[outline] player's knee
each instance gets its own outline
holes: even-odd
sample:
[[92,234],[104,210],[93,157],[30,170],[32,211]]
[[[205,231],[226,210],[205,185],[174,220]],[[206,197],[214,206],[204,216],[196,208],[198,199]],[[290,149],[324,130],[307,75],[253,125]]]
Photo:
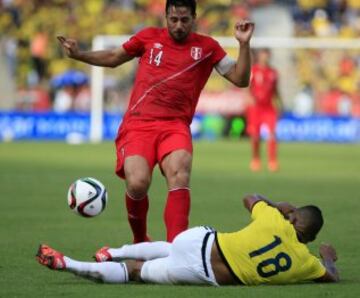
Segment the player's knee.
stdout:
[[131,175],[130,176],[126,178],[127,187],[127,191],[132,197],[136,199],[138,198],[140,199],[146,195],[149,187],[150,186],[151,178],[145,175]]
[[164,161],[162,165],[163,170],[167,180],[168,185],[170,188],[179,187],[188,187],[190,179],[192,160],[192,155],[188,152],[184,150],[181,150],[174,152],[167,157]]
[[170,184],[175,184],[175,186],[188,186],[190,180],[191,166],[191,160],[184,156],[185,157],[179,160],[178,161],[178,162],[171,164],[168,168],[166,172],[166,176],[169,183]]
[[172,171],[171,172],[167,177],[168,183],[170,187],[170,188],[179,187],[188,187],[190,182],[190,171],[186,169],[180,169]]
[[182,170],[178,171],[177,175],[176,176],[176,182],[181,186],[188,186],[190,182],[190,171],[186,170]]

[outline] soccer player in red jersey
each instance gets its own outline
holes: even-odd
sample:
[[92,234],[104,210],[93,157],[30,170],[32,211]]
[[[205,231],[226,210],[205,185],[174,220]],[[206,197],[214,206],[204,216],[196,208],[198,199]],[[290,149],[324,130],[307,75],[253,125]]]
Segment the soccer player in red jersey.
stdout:
[[[252,158],[250,165],[251,170],[257,171],[261,170],[260,150],[260,130],[263,123],[267,126],[269,134],[268,137],[268,169],[271,171],[277,171],[279,167],[277,156],[277,144],[275,130],[276,130],[277,116],[278,112],[276,108],[281,107],[277,85],[278,81],[278,75],[276,70],[270,66],[270,51],[267,49],[261,49],[256,52],[256,58],[251,70],[250,94],[254,102],[247,108],[247,131],[251,138]],[[278,106],[276,105],[275,100],[278,100]]]
[[171,242],[177,234],[187,229],[190,209],[190,191],[189,184],[192,161],[192,144],[190,126],[200,93],[214,68],[229,81],[240,87],[247,87],[250,79],[250,41],[255,25],[245,19],[236,23],[234,34],[239,43],[239,52],[237,60],[232,60],[213,38],[193,32],[196,15],[196,0],[168,0],[165,7],[167,28],[145,28],[137,33],[121,46],[114,49],[98,51],[80,51],[75,40],[59,36],[58,38],[68,57],[93,65],[108,67],[116,67],[136,57],[139,57],[139,65],[128,108],[125,114],[115,142],[117,155],[116,174],[126,181],[126,203],[128,218],[134,237],[134,243],[148,241],[146,222],[148,207],[148,194],[154,166],[158,164],[167,181],[168,195],[164,215],[164,219],[167,230],[167,240]]

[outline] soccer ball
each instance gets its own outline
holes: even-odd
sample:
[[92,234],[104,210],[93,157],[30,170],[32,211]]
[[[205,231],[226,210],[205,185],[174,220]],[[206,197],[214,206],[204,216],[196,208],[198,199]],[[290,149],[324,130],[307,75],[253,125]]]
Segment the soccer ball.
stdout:
[[107,190],[101,182],[96,179],[89,177],[81,178],[72,183],[68,191],[67,199],[69,207],[75,212],[80,215],[84,217],[93,217],[98,215],[105,209],[107,202]]

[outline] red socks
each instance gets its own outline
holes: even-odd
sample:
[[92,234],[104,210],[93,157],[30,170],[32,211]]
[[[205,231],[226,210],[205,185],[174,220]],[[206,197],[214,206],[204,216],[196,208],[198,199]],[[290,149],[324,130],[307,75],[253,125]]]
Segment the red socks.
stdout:
[[190,190],[184,188],[173,190],[168,192],[168,196],[166,205],[164,213],[164,218],[167,230],[167,241],[172,242],[175,237],[180,233],[188,228],[189,217],[190,209]]
[[[176,189],[178,190],[169,191],[166,205],[164,213],[164,218],[167,230],[167,241],[170,242],[180,233],[188,228],[188,220],[190,209],[190,189]],[[128,220],[134,236],[134,243],[149,241],[147,234],[147,214],[149,206],[148,196],[147,196],[140,200],[133,199],[126,193],[126,204],[128,215]]]
[[128,220],[133,233],[134,238],[133,242],[136,243],[142,242],[149,241],[147,234],[147,214],[149,206],[148,196],[146,196],[142,199],[138,200],[132,199],[126,192],[126,204],[128,216]]
[[252,150],[252,159],[260,159],[260,137],[253,137],[251,138]]
[[273,138],[268,141],[268,151],[269,161],[276,161],[277,159],[277,143],[276,139]]
[[[276,161],[277,159],[277,140],[274,138],[272,138],[268,140],[268,157],[270,161]],[[256,139],[254,138],[251,140],[252,144],[252,158],[255,159],[259,159],[260,157],[260,139],[258,138]]]

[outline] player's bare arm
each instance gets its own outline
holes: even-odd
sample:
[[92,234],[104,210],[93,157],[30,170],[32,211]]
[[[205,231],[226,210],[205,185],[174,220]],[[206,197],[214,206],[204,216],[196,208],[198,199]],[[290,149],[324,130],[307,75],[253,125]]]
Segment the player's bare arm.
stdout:
[[319,250],[320,255],[322,259],[323,265],[324,265],[326,269],[326,273],[320,278],[315,281],[320,282],[339,282],[340,280],[339,274],[337,269],[335,265],[336,260],[337,262],[337,257],[336,250],[331,245],[325,244],[321,244]]
[[243,198],[243,200],[245,208],[251,212],[255,204],[261,201],[265,202],[271,206],[276,208],[285,216],[297,209],[296,208],[296,207],[291,204],[287,202],[273,202],[265,197],[261,195],[257,194],[252,194],[254,195],[248,195]]
[[240,46],[239,51],[238,58],[236,62],[229,72],[223,76],[238,87],[247,87],[250,81],[251,67],[250,44],[250,40],[254,30],[255,24],[247,20],[242,20],[237,22],[235,26],[235,37],[238,41]]
[[57,38],[59,41],[67,56],[73,59],[89,64],[97,66],[110,67],[115,67],[120,65],[134,58],[127,54],[125,50],[121,47],[116,47],[118,48],[108,50],[92,51],[82,51],[79,49],[77,41],[74,39],[66,38],[62,36],[58,36]]

